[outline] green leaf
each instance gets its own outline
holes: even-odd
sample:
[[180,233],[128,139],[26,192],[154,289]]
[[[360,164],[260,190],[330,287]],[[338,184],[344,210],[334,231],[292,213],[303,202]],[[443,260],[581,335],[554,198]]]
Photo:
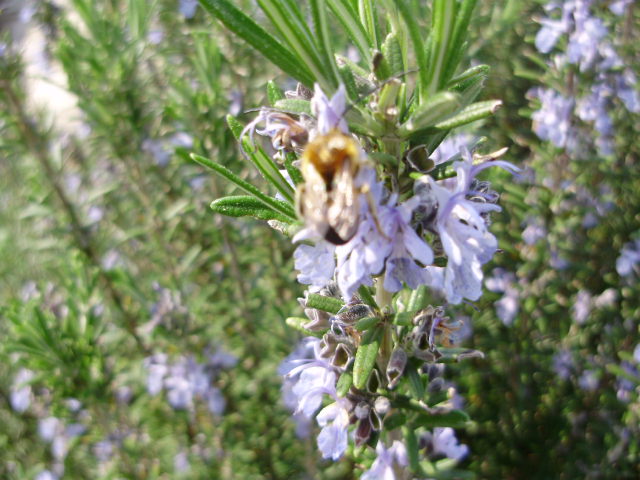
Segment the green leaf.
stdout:
[[286,153],[285,158],[284,165],[290,177],[296,186],[304,183],[304,179],[299,169],[293,165],[293,161],[297,160],[294,155],[290,153]]
[[416,16],[410,6],[411,2],[402,1],[398,2],[395,2],[407,27],[410,38],[412,42],[418,68],[419,85],[419,91],[426,87],[428,83],[428,75],[429,67],[427,61],[426,49],[424,48],[425,42],[422,36],[420,27],[416,20]]
[[429,429],[436,427],[443,427],[460,428],[465,426],[470,419],[466,412],[459,410],[452,410],[447,412],[435,414],[424,411],[419,413],[415,420],[415,425]]
[[369,288],[365,285],[361,285],[358,290],[358,293],[363,302],[375,310],[380,310]]
[[368,317],[358,320],[355,325],[355,329],[360,332],[368,330],[379,323],[380,323],[380,317]]
[[352,384],[353,379],[353,375],[350,371],[346,371],[341,374],[336,386],[336,389],[338,396],[342,397],[346,396],[350,389]]
[[395,32],[391,32],[387,36],[381,50],[384,57],[384,61],[387,63],[390,70],[390,75],[397,75],[403,73],[405,69],[403,59],[401,46]]
[[325,68],[330,68],[333,77],[333,81],[337,84],[340,77],[331,45],[331,38],[327,18],[327,11],[326,0],[310,0],[310,8],[315,28],[315,31],[318,48],[324,62]]
[[315,79],[308,68],[299,62],[290,51],[229,1],[225,0],[199,0],[202,7],[218,19],[230,30],[244,40],[287,74],[311,88]]
[[323,336],[323,332],[316,332],[306,329],[303,325],[309,322],[309,318],[295,317],[289,317],[284,321],[287,325],[299,331],[305,335],[312,336],[319,338]]
[[233,116],[227,114],[227,122],[235,137],[240,141],[243,153],[254,165],[265,179],[278,190],[278,191],[291,205],[293,202],[293,188],[283,176],[279,168],[275,163],[272,158],[268,156],[260,146],[252,145],[251,140],[247,137],[240,139],[244,126]]
[[415,431],[415,429],[408,426],[403,426],[402,431],[406,447],[407,454],[409,462],[409,466],[412,472],[417,475],[422,475],[422,473],[419,461],[419,446]]
[[486,78],[490,70],[489,66],[485,64],[481,64],[470,68],[461,73],[450,80],[448,86],[452,87],[464,81],[477,77]]
[[426,307],[427,286],[423,285],[419,285],[416,289],[412,291],[407,305],[407,312],[414,312]]
[[384,419],[384,429],[388,431],[394,430],[400,427],[406,423],[407,419],[406,415],[401,412],[397,411],[388,417]]
[[356,353],[353,372],[354,380],[354,386],[359,389],[364,389],[371,373],[375,366],[378,353],[380,346],[381,340],[384,330],[384,326],[378,326],[367,331]]
[[444,130],[448,130],[459,127],[490,116],[494,114],[502,106],[502,102],[499,100],[487,100],[489,101],[476,102],[466,107],[453,116],[435,125],[435,128]]
[[[291,223],[290,218],[266,206],[263,202],[252,196],[228,196],[216,200],[211,203],[210,207],[214,212],[233,217],[251,216],[261,220],[277,220],[284,223]],[[281,201],[281,207],[286,208],[287,204]]]
[[270,106],[275,106],[276,102],[285,98],[284,94],[280,88],[276,84],[273,80],[269,80],[267,84],[267,95]]
[[438,123],[455,112],[460,106],[460,99],[459,95],[449,92],[441,92],[432,96],[426,101],[422,102],[421,104],[412,115],[409,120],[400,127],[398,132],[401,137],[405,138],[418,131],[425,129]]
[[281,99],[274,104],[276,109],[284,112],[298,115],[305,114],[311,116],[312,114],[310,101],[306,100],[296,99]]
[[298,59],[313,75],[324,91],[331,91],[337,87],[337,79],[333,78],[330,66],[326,64],[316,44],[315,39],[308,27],[297,4],[293,2],[288,2],[276,0],[258,0],[258,3],[271,22],[272,26],[279,34],[286,46],[296,55]]
[[289,218],[291,220],[296,221],[296,216],[295,211],[288,205],[285,207],[282,202],[263,193],[254,186],[235,175],[235,174],[225,167],[197,154],[192,153],[190,156],[196,162],[211,169],[220,176],[230,181],[243,190],[255,197],[267,206]]
[[406,369],[407,374],[410,388],[414,399],[420,400],[424,399],[424,395],[425,393],[423,380],[415,365],[409,365]]
[[440,87],[453,75],[465,50],[464,45],[467,35],[470,22],[477,0],[463,0],[458,8],[454,30],[448,51],[448,58],[444,68],[442,80]]
[[438,91],[439,86],[443,84],[445,63],[448,58],[450,42],[453,34],[456,17],[456,2],[449,0],[434,0],[432,19],[432,44],[431,55],[429,59],[429,68],[427,78],[427,85],[423,91],[429,96],[433,95]]
[[359,0],[358,4],[361,24],[363,25],[367,32],[372,45],[376,49],[380,49],[380,38],[378,20],[374,1],[368,0]]
[[306,300],[306,307],[320,310],[335,314],[337,314],[343,306],[343,302],[336,298],[332,297],[328,297],[316,294],[309,294]]
[[354,44],[358,50],[363,61],[367,65],[371,63],[371,50],[373,44],[356,13],[349,3],[342,0],[327,0],[328,5],[347,33],[350,39]]

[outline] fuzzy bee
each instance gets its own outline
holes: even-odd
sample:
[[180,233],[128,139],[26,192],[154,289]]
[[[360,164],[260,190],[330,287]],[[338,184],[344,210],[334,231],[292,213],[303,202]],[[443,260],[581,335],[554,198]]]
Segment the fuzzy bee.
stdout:
[[349,241],[356,233],[359,225],[360,209],[359,197],[363,190],[354,183],[363,161],[357,142],[351,137],[334,128],[326,134],[316,136],[306,147],[301,158],[301,171],[305,181],[297,191],[297,206],[299,215],[304,218],[307,226],[314,229],[327,241],[336,245],[342,245]]

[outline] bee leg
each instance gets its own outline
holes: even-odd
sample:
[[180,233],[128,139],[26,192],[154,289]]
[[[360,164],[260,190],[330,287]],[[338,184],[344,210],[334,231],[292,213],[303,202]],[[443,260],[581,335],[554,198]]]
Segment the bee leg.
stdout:
[[377,214],[377,210],[375,204],[369,185],[363,185],[361,188],[361,193],[365,195],[366,201],[373,218],[375,225],[379,232],[386,240],[391,240],[385,233],[382,229]]

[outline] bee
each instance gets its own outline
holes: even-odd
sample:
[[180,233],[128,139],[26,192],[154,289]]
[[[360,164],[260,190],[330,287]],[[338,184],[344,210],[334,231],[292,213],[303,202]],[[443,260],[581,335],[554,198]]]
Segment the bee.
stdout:
[[329,242],[335,245],[345,244],[355,235],[359,227],[360,211],[360,195],[364,190],[356,185],[355,180],[363,162],[359,145],[352,137],[335,128],[325,134],[317,136],[308,143],[302,154],[301,161],[301,172],[305,182],[299,186],[296,197],[296,203],[299,215],[304,218],[307,226],[313,228]]

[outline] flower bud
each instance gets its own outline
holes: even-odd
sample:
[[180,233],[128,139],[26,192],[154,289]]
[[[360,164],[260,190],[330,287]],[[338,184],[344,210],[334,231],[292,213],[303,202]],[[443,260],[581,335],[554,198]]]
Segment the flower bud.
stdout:
[[375,399],[374,404],[374,410],[378,415],[383,416],[387,414],[391,407],[390,402],[388,398],[383,396],[380,396]]
[[392,352],[386,371],[386,375],[388,383],[388,388],[393,389],[395,387],[401,378],[407,363],[407,353],[401,348],[397,348]]

